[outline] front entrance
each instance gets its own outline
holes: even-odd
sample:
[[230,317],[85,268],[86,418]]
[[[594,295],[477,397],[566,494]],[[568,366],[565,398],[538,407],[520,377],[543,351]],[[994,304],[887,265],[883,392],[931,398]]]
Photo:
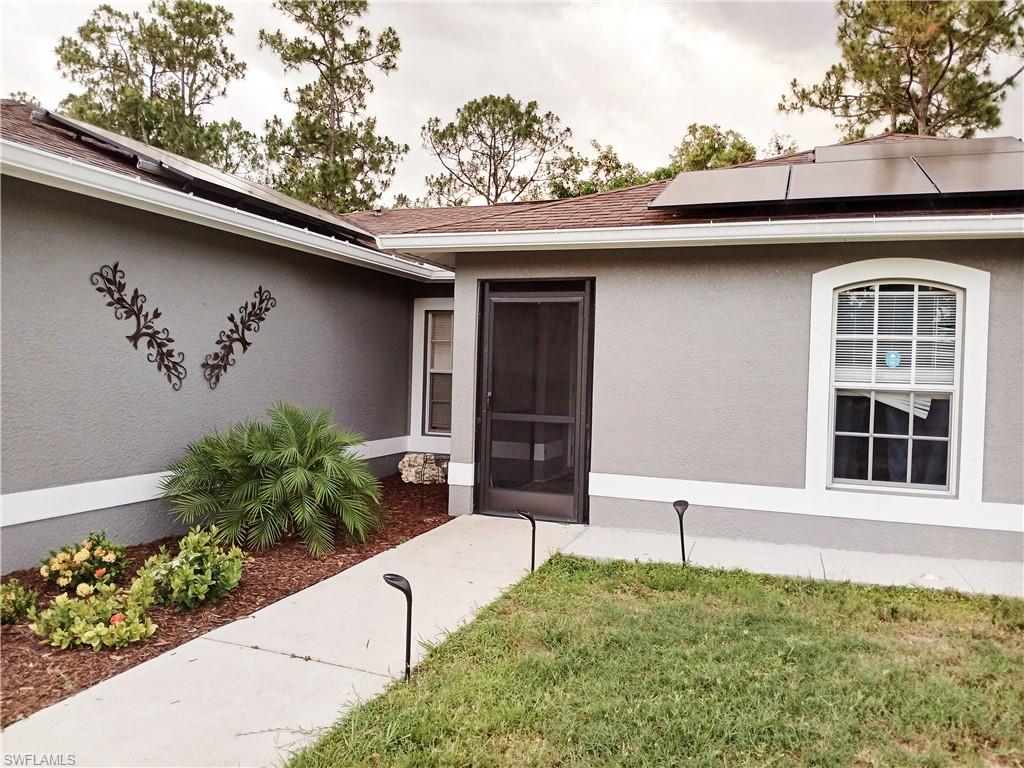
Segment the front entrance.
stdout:
[[477,485],[477,511],[508,515],[516,510],[528,511],[540,519],[568,522],[585,522],[589,457],[592,285],[588,280],[569,283],[487,283],[483,287],[477,444],[480,461]]

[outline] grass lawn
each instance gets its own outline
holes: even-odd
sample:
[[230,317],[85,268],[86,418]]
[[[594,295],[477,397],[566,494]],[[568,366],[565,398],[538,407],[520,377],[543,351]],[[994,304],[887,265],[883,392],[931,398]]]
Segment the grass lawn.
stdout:
[[1024,760],[1024,602],[924,590],[814,582],[662,564],[599,563],[559,555],[436,648],[414,673],[411,684],[395,683],[385,695],[354,710],[315,745],[295,756],[289,767],[326,766],[730,766],[1020,766]]

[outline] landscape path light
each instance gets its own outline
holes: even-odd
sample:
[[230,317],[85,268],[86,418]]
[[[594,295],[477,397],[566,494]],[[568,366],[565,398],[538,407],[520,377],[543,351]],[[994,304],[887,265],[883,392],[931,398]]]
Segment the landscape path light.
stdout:
[[397,574],[389,573],[383,575],[383,580],[389,585],[400,591],[405,595],[407,604],[406,636],[405,651],[405,680],[409,682],[411,669],[411,645],[412,623],[412,592],[410,583],[406,578]]
[[530,567],[531,573],[535,570],[536,542],[536,520],[530,513],[520,510],[516,510],[516,514],[521,518],[529,521],[532,529],[531,548],[531,563]]
[[683,565],[687,562],[685,545],[684,526],[683,517],[689,506],[689,502],[684,500],[678,500],[672,503],[678,517],[679,525],[681,547],[682,559]]

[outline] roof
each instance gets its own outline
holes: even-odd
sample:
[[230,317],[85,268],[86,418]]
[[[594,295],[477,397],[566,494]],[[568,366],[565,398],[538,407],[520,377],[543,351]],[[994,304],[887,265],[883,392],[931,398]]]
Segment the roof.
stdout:
[[881,145],[887,148],[883,155],[906,154],[901,148],[924,142],[944,144],[963,140],[896,134],[885,134],[839,145],[834,145],[746,163],[728,168],[679,174],[676,180],[655,182],[574,198],[455,208],[400,209],[346,214],[346,219],[378,235],[521,231],[632,227],[789,219],[859,217],[869,215],[902,216],[937,214],[1013,213],[1021,210],[1024,183],[1010,195],[1005,192],[967,198],[942,196],[929,187],[925,196],[899,196],[888,201],[872,197],[859,200],[839,200],[834,196],[789,201],[783,206],[763,203],[727,207],[710,205],[658,207],[650,206],[672,184],[697,174],[712,174],[714,178],[729,178],[740,170],[778,168],[785,178],[797,168],[815,165],[817,155],[836,147],[857,148],[859,152],[867,146]]
[[[890,134],[754,161],[729,168],[680,174],[677,178],[569,199],[515,202],[495,205],[365,211],[339,215],[317,209],[272,189],[84,123],[4,99],[0,104],[0,138],[79,164],[188,195],[190,199],[203,200],[292,229],[280,237],[295,239],[296,229],[349,245],[376,260],[411,262],[429,272],[430,260],[407,255],[432,251],[416,246],[414,236],[483,233],[610,229],[629,231],[670,226],[792,221],[792,228],[809,219],[840,219],[993,213],[1019,213],[1024,207],[1024,181],[990,194],[975,194],[970,186],[982,175],[969,155],[992,156],[976,150],[984,140],[961,140]],[[837,170],[845,164],[837,161],[854,152],[858,162],[892,163],[894,157],[905,164],[913,160],[932,186],[928,188],[913,168],[903,174],[903,184],[915,194],[840,200],[837,194],[845,192],[844,178],[833,173],[829,195],[805,194],[802,199],[780,199],[725,205],[700,199],[697,204],[652,205],[668,188],[709,174],[716,183],[754,174],[764,179],[786,178],[787,197],[791,178],[827,164]],[[337,246],[307,245],[314,253],[326,250],[339,258]],[[950,186],[950,194],[939,193],[930,175]],[[951,161],[941,148],[957,146],[959,154]],[[629,232],[618,233],[616,242],[632,242]],[[404,234],[412,244],[398,246]],[[935,143],[937,150],[920,145]]]
[[373,245],[373,240],[366,231],[341,217],[285,195],[266,185],[248,181],[206,165],[85,123],[8,99],[0,101],[0,137],[96,167],[242,209],[279,221],[305,227],[364,245]]

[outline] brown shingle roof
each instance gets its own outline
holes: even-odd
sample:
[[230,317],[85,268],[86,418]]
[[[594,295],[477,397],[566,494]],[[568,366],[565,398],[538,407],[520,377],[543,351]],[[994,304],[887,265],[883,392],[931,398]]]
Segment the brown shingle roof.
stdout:
[[[759,206],[711,211],[680,208],[651,209],[647,207],[671,182],[660,181],[575,198],[485,206],[472,206],[457,208],[400,209],[348,214],[347,218],[378,235],[398,234],[517,231],[642,226],[793,218],[880,215],[922,215],[938,213],[1016,212],[1020,210],[1019,200],[994,206],[991,202],[965,200],[885,201],[872,200],[857,202],[826,200],[803,204],[788,204],[786,208]],[[815,150],[804,151],[745,163],[741,167],[808,164],[815,161]],[[927,139],[943,141],[942,137],[926,137],[898,134],[885,134],[855,141],[848,144],[887,143]]]
[[[10,99],[1,99],[0,104],[0,137],[82,163],[179,191],[185,191],[198,197],[254,213],[273,220],[304,227],[373,248],[375,243],[372,237],[353,228],[354,224],[335,214],[313,208],[254,182],[245,182],[255,193],[247,195],[234,185],[220,184],[215,180],[220,171],[209,167],[210,173],[206,179],[195,179],[191,184],[172,173],[159,173],[139,168],[137,152],[144,152],[146,148],[133,151],[131,139],[119,144],[117,135],[107,133],[109,141],[98,133],[94,136],[57,124],[53,120],[33,118],[35,108]],[[177,158],[174,154],[157,151],[163,156]],[[222,174],[228,183],[234,178]],[[260,189],[266,189],[266,194],[259,196]],[[183,164],[192,162],[182,159]]]
[[16,142],[111,171],[144,179],[158,185],[177,188],[165,177],[136,168],[132,154],[119,148],[84,137],[79,140],[73,132],[32,120],[33,107],[8,99],[1,99],[0,104],[0,135],[4,139]]

